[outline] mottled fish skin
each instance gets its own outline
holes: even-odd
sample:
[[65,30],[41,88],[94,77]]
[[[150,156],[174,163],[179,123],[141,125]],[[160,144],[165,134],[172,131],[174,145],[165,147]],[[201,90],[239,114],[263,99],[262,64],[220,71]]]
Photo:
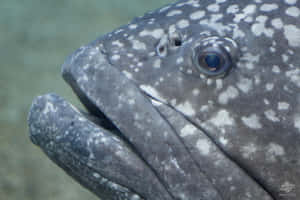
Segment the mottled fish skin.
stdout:
[[[126,182],[122,176],[108,176],[115,182],[128,189],[124,192],[109,193],[108,197],[115,199],[124,197],[124,193],[130,198],[161,199],[201,199],[250,200],[255,199],[298,200],[300,196],[300,22],[300,0],[245,0],[241,1],[227,0],[187,0],[174,3],[149,13],[79,49],[69,57],[63,67],[63,76],[91,113],[99,118],[109,118],[116,128],[105,128],[114,135],[121,134],[120,138],[125,140],[124,146],[134,153],[133,157],[146,174],[151,174],[145,182],[158,185],[146,191],[143,185],[135,190],[137,182]],[[29,120],[32,140],[36,143],[43,140],[39,130],[48,125],[33,121],[48,115],[47,113],[35,116],[36,106],[49,101],[48,112],[53,113],[56,102],[45,97],[43,101],[35,101]],[[206,50],[223,56],[220,62],[225,71],[217,74],[197,62],[204,62],[201,56]],[[101,197],[99,190],[83,182],[83,185]],[[126,164],[124,173],[136,171]],[[46,153],[51,146],[39,144]],[[99,170],[108,163],[99,161]],[[65,170],[76,178],[80,170],[75,173]],[[160,194],[154,197],[150,194],[154,191]],[[109,122],[96,123],[102,127]],[[117,155],[113,155],[111,159],[119,159]],[[54,162],[64,165],[62,160]],[[112,152],[104,150],[104,154]],[[82,181],[82,176],[77,180]]]

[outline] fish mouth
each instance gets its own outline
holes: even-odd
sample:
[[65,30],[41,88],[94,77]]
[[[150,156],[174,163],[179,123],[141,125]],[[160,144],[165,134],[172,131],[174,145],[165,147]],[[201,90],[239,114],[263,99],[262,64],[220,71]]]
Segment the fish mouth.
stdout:
[[[147,96],[118,70],[110,64],[102,49],[88,45],[79,49],[69,56],[62,67],[62,75],[86,108],[88,112],[81,111],[56,94],[47,94],[36,98],[32,104],[28,118],[30,137],[31,141],[42,149],[48,157],[84,186],[103,199],[112,199],[116,196],[120,199],[167,199],[172,199],[170,193],[148,163],[156,157],[162,155],[166,158],[167,150],[160,149],[161,144],[159,135],[154,136],[153,134],[168,131],[160,126],[165,121],[156,111]],[[147,140],[156,140],[156,147],[146,149]],[[161,163],[157,162],[157,166]]]
[[[149,97],[120,71],[110,63],[102,48],[88,45],[79,49],[67,59],[62,68],[62,75],[88,110],[89,114],[81,113],[62,98],[52,94],[39,97],[33,103],[28,119],[30,135],[31,140],[36,144],[58,165],[83,185],[104,199],[111,199],[107,196],[103,196],[102,191],[117,191],[117,194],[108,194],[125,199],[131,195],[137,195],[142,199],[180,199],[184,196],[188,196],[192,199],[221,199],[218,193],[207,178],[199,169],[173,128],[154,106]],[[93,180],[103,176],[105,180],[112,180],[113,184],[108,184],[104,181]],[[119,185],[121,189],[116,189],[115,185]],[[78,128],[70,130],[74,125]],[[124,193],[123,198],[119,196]]]
[[[145,164],[146,168],[154,174],[153,180],[157,180],[167,192],[155,192],[163,194],[164,198],[146,198],[149,199],[181,199],[184,195],[190,199],[221,199],[220,195],[207,178],[201,171],[180,139],[176,131],[169,122],[156,108],[152,103],[153,98],[140,89],[134,82],[126,77],[117,66],[110,63],[103,48],[88,46],[81,49],[70,57],[63,66],[63,77],[71,86],[82,102],[93,115],[97,117],[102,122],[97,125],[107,128],[122,139],[132,151]],[[142,177],[143,184],[148,184]]]
[[106,50],[102,48],[91,46],[85,46],[73,53],[62,66],[62,75],[64,79],[71,87],[87,110],[90,115],[85,115],[92,121],[102,128],[110,131],[128,142],[129,146],[133,142],[133,138],[136,133],[142,134],[146,134],[146,132],[153,132],[151,129],[154,116],[162,121],[166,121],[155,109],[151,102],[152,102],[153,98],[145,93],[122,73],[118,68],[111,64],[106,54]]

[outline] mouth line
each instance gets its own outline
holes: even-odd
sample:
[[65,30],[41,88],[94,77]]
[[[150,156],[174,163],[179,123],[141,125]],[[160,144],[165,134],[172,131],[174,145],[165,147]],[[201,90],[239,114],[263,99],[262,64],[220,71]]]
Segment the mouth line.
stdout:
[[[89,106],[85,105],[85,106],[87,109],[88,113],[81,111],[81,114],[85,116],[88,120],[94,123],[98,126],[104,129],[114,133],[118,135],[119,136],[121,136],[121,133],[115,125],[115,123],[106,116],[104,112],[103,112],[99,109],[91,102],[90,101]],[[82,101],[81,103],[83,103]],[[84,104],[86,104],[85,102]]]

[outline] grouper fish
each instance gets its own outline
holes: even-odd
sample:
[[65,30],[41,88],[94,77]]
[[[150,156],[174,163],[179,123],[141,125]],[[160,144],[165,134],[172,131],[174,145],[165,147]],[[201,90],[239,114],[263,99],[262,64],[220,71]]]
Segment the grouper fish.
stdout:
[[62,67],[62,75],[80,99],[87,111],[77,109],[61,97],[53,93],[37,97],[32,104],[28,119],[31,140],[45,152],[47,156],[83,186],[104,200],[300,200],[300,0],[181,0],[146,14],[80,48],[67,58]]

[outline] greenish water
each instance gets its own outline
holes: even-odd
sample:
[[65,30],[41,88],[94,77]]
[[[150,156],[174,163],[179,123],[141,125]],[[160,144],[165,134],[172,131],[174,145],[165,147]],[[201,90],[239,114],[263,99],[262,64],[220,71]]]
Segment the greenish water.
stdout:
[[19,0],[2,0],[0,10],[0,128],[0,200],[83,200],[93,200],[97,198],[77,184],[60,169],[50,161],[46,157],[40,150],[31,143],[28,137],[28,130],[26,122],[27,114],[32,101],[35,96],[50,92],[54,92],[66,98],[76,105],[80,104],[60,76],[60,67],[66,57],[77,48],[93,40],[97,37],[127,22],[135,16],[139,16],[145,12],[171,2],[171,0],[74,0],[65,1],[61,0],[29,0],[23,1]]

